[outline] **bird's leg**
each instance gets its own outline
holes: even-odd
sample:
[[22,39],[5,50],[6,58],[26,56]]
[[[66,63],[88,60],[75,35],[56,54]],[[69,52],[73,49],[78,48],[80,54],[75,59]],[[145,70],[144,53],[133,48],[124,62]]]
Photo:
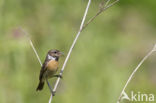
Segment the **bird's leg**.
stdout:
[[62,75],[58,74],[57,75],[53,75],[53,77],[58,77],[63,78]]
[[55,96],[55,92],[53,91],[51,86],[49,82],[48,83],[48,79],[46,79],[46,81],[50,90],[51,94],[54,96]]

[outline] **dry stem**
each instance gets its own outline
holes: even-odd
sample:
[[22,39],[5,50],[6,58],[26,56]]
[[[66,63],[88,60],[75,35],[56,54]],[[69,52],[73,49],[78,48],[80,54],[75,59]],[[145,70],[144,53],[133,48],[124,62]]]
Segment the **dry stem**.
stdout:
[[104,11],[111,7],[119,1],[120,0],[117,0],[108,5],[108,2],[109,4],[110,0],[108,0],[104,6],[104,7],[99,9],[99,10],[96,14],[96,15],[89,19],[87,23],[83,26],[82,30],[86,28],[88,25],[89,24],[99,15]]
[[25,35],[29,41],[30,44],[38,60],[42,68],[42,63],[36,50],[32,42],[32,41],[29,36],[27,32],[20,27],[20,31],[21,29],[22,31]]
[[[91,1],[92,0],[89,0],[87,5],[86,10],[81,23],[80,28],[71,46],[66,58],[62,68],[60,72],[60,74],[61,76],[63,72],[67,62],[69,58],[73,48],[74,47],[77,40],[79,36],[82,31],[83,29],[84,31],[84,27],[85,29],[88,25],[90,23],[100,14],[107,9],[112,6],[120,0],[117,0],[112,3],[108,5],[108,2],[109,4],[110,0],[107,1],[104,7],[99,10],[95,16],[90,19],[87,23],[87,24],[84,25],[84,22],[89,8]],[[57,88],[58,84],[60,80],[60,77],[59,77],[56,82],[54,87],[53,92],[55,92]],[[51,103],[52,99],[52,94],[49,100],[49,103]]]
[[150,52],[148,52],[148,53],[141,61],[134,70],[127,81],[123,89],[122,88],[122,92],[121,92],[119,97],[117,103],[121,103],[120,102],[122,99],[123,94],[125,91],[125,90],[129,83],[132,79],[133,78],[135,73],[137,72],[140,67],[144,62],[152,53],[156,51],[156,44]]

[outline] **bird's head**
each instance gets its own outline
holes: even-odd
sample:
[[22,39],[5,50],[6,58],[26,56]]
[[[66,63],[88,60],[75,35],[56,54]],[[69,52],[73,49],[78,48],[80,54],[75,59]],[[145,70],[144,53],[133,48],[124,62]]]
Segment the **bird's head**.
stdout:
[[64,54],[58,50],[54,49],[48,51],[48,55],[55,58],[58,58]]

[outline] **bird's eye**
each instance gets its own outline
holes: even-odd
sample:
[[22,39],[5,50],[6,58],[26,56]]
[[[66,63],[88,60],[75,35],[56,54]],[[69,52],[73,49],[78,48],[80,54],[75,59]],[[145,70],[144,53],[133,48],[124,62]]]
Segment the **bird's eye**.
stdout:
[[56,54],[58,52],[55,51],[54,53]]

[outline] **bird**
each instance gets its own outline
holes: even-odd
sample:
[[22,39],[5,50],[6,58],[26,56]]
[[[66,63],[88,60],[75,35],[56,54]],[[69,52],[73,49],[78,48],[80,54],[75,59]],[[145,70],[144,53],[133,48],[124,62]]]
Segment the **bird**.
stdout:
[[[58,50],[54,49],[50,49],[52,50],[49,50],[47,54],[44,62],[41,68],[39,78],[39,83],[36,89],[36,91],[41,91],[43,89],[45,81],[49,81],[47,80],[53,77],[58,77],[62,78],[62,75],[58,74],[60,75],[56,75],[56,73],[58,69],[59,61],[59,57],[63,55],[63,53]],[[50,87],[50,89],[52,93],[52,89]],[[47,82],[48,84],[49,87],[49,82]]]

